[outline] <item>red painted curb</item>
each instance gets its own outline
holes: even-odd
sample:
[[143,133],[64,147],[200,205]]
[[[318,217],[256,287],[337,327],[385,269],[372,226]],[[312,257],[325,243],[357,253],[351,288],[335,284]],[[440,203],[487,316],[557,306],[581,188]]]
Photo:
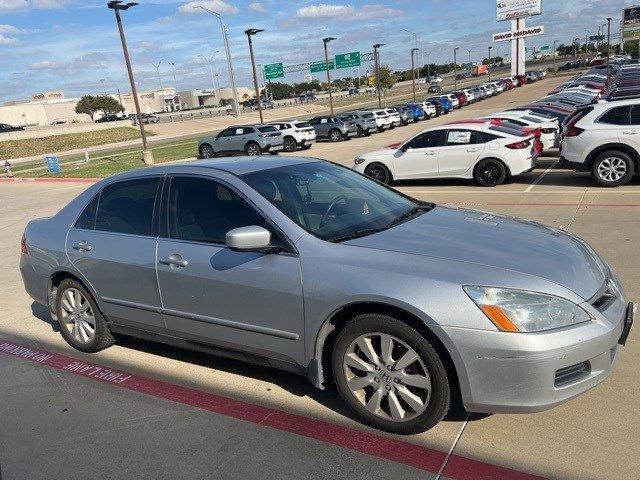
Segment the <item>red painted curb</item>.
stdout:
[[610,204],[600,203],[596,204],[584,203],[581,204],[577,203],[512,203],[490,202],[444,202],[440,205],[449,206],[467,207],[488,206],[498,206],[521,207],[586,207],[594,207],[615,208],[619,207],[636,208],[640,207],[640,204]]
[[4,177],[0,179],[0,183],[68,183],[95,183],[103,179],[100,178],[72,178],[66,177],[62,178],[30,177],[16,177],[8,178]]
[[[328,443],[437,474],[446,457],[444,452],[376,434],[245,402],[182,386],[109,369],[95,364],[90,364],[64,355],[24,346],[0,339],[0,352],[111,385],[206,410],[212,412]],[[543,480],[541,477],[463,457],[452,455],[445,471],[446,478],[458,480]]]

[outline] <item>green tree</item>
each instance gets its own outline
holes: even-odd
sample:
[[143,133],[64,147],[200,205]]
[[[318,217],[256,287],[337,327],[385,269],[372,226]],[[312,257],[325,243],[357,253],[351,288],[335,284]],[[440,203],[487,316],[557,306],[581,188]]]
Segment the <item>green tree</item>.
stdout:
[[75,112],[79,114],[88,114],[92,119],[94,115],[99,109],[95,100],[96,98],[95,96],[87,95],[82,97],[76,105]]
[[80,99],[75,108],[75,112],[79,114],[88,114],[92,119],[96,112],[102,111],[106,115],[114,115],[124,111],[124,108],[121,103],[112,97],[108,96],[98,96],[86,95]]
[[391,68],[385,65],[379,67],[380,88],[384,89],[388,89],[392,87],[396,83],[397,79],[395,75],[392,72]]

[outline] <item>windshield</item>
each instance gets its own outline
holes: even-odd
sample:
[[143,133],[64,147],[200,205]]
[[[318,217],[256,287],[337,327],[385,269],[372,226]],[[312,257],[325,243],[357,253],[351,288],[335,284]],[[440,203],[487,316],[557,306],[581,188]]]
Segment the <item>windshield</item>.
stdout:
[[315,236],[325,240],[336,241],[362,236],[392,227],[400,217],[409,219],[415,211],[416,215],[431,207],[422,205],[366,177],[346,168],[326,162],[314,162],[287,166],[242,175],[242,179],[250,186],[301,227]]

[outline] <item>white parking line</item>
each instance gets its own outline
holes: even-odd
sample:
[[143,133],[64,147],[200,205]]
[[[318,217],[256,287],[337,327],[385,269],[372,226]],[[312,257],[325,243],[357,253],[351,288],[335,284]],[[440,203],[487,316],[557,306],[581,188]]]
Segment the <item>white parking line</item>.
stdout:
[[558,160],[557,160],[552,163],[550,167],[548,168],[533,181],[524,191],[525,192],[530,192],[542,179],[550,170],[554,169],[557,164],[558,164]]

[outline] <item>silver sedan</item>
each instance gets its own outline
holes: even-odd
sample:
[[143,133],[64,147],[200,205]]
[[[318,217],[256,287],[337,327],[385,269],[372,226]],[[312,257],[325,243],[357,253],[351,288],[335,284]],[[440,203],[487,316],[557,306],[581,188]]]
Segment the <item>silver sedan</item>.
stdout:
[[264,364],[305,375],[320,389],[331,380],[348,405],[366,423],[391,432],[407,434],[429,429],[441,420],[453,404],[461,403],[470,412],[531,412],[550,408],[590,389],[609,376],[620,345],[625,343],[635,312],[615,274],[587,243],[561,230],[501,216],[419,202],[344,167],[312,158],[242,158],[153,167],[112,177],[90,187],[53,217],[29,221],[22,241],[21,270],[26,290],[36,302],[46,305],[60,325],[61,334],[72,347],[94,353],[113,344],[116,332]]

